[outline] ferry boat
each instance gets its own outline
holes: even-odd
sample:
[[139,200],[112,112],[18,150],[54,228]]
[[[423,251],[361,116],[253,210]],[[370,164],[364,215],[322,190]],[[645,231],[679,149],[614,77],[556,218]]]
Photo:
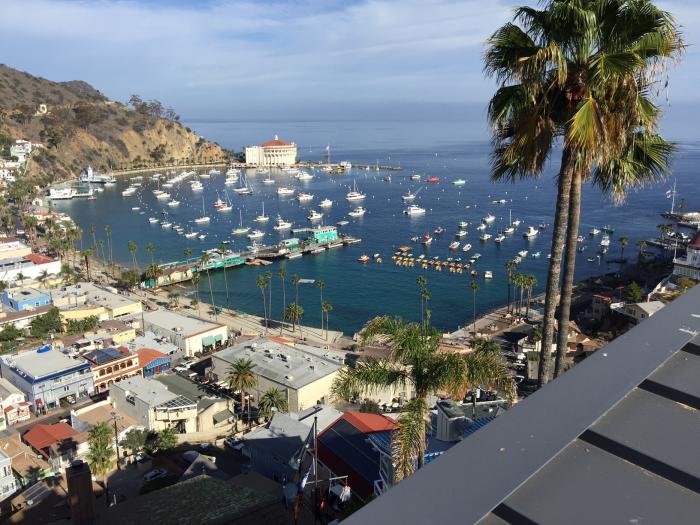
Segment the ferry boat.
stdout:
[[154,224],[159,222],[157,218],[153,217],[151,217],[148,219],[149,223]]
[[304,192],[300,192],[297,196],[297,200],[300,202],[307,202],[313,200],[314,196],[315,195]]
[[362,193],[357,191],[356,188],[355,180],[353,180],[353,190],[347,193],[346,198],[349,201],[355,201],[365,199],[366,195]]
[[319,205],[321,207],[330,207],[333,205],[333,201],[327,198],[326,198],[320,202]]
[[422,236],[421,243],[424,245],[428,245],[432,242],[433,238],[427,234],[426,234]]
[[444,234],[445,230],[444,228],[440,227],[439,227],[434,230],[434,234],[439,236],[440,235]]
[[504,241],[506,238],[505,234],[501,233],[499,233],[494,239],[494,240],[496,243],[500,243]]
[[172,199],[166,204],[170,207],[177,207],[180,203],[180,201],[173,199]]
[[464,185],[466,184],[466,180],[460,178],[452,182],[453,185],[458,186]]
[[528,229],[523,233],[523,237],[526,238],[532,238],[538,235],[539,231],[539,230],[531,226],[528,226]]
[[312,209],[310,213],[307,217],[307,219],[311,221],[320,220],[323,216],[323,214],[318,212],[317,211]]
[[264,201],[262,204],[262,213],[255,218],[254,221],[260,223],[265,223],[265,222],[269,221],[269,216],[265,215],[264,206]]
[[449,249],[453,251],[454,251],[458,250],[460,246],[460,242],[456,241],[454,241],[449,245]]
[[277,189],[277,194],[280,195],[291,195],[295,193],[295,190],[285,187],[281,187]]
[[417,181],[419,181],[421,178],[421,176],[417,174],[414,174],[410,176],[410,180]]
[[463,252],[467,252],[472,249],[472,245],[467,243],[468,244],[464,244],[463,248],[462,246],[462,250]]
[[480,236],[480,241],[482,241],[482,242],[490,240],[492,237],[492,235],[487,233],[485,233]]
[[596,236],[600,234],[601,230],[598,229],[594,227],[589,231],[589,235],[592,236]]
[[262,238],[265,234],[265,233],[261,231],[256,229],[251,232],[247,235],[248,238],[252,240],[254,239],[258,239]]
[[364,207],[361,206],[357,207],[347,214],[351,217],[361,217],[366,213],[366,209]]
[[482,218],[482,221],[487,224],[494,222],[496,218],[495,216],[491,214],[487,214],[486,216]]
[[487,270],[485,271],[484,272],[484,279],[492,279],[493,277],[492,271],[488,270]]
[[279,214],[277,217],[275,226],[272,228],[276,231],[282,231],[287,230],[292,228],[292,223],[284,220]]
[[429,183],[438,183],[440,179],[436,176],[432,176],[427,179],[428,184]]
[[418,215],[422,215],[426,213],[425,209],[416,205],[412,205],[408,207],[408,208],[404,210],[404,214],[411,216]]

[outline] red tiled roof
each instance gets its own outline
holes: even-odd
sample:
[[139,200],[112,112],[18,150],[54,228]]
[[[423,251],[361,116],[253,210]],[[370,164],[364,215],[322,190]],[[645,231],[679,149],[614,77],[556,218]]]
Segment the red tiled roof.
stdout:
[[700,251],[700,232],[698,232],[694,237],[688,247],[695,249],[699,249]]
[[49,263],[54,262],[54,259],[44,255],[36,253],[31,253],[23,257],[37,265],[41,264],[45,264]]
[[64,422],[60,422],[52,425],[37,424],[23,436],[23,440],[35,449],[39,451],[53,444],[76,435],[77,433],[71,426]]
[[356,412],[345,412],[341,417],[363,433],[368,433],[395,430],[399,425],[392,419],[384,415]]
[[169,358],[169,356],[155,349],[147,348],[141,348],[136,350],[139,360],[139,365],[142,369],[147,366],[156,359]]
[[292,146],[292,144],[278,139],[274,139],[266,142],[260,145],[260,146],[264,148],[267,147],[287,147]]

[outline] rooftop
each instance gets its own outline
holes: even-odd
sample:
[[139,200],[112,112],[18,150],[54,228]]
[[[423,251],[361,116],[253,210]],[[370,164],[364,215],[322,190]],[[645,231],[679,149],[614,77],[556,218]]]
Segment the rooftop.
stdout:
[[213,403],[220,400],[220,398],[213,398],[207,394],[204,387],[189,380],[179,375],[161,375],[152,379],[164,386],[172,393],[196,402],[200,411]]
[[260,147],[266,148],[267,147],[294,147],[294,144],[284,141],[279,139],[277,135],[275,135],[275,138],[262,144],[260,144]]
[[120,433],[128,429],[137,425],[136,421],[113,408],[107,400],[99,403],[90,405],[86,407],[70,413],[83,423],[91,426],[91,427],[103,422],[107,422],[111,425],[113,425],[112,413],[114,410],[117,414],[117,431]]
[[0,401],[4,401],[11,395],[20,395],[24,398],[24,394],[16,387],[5,378],[0,378]]
[[32,253],[25,256],[24,258],[30,261],[36,265],[46,264],[50,263],[55,262],[55,259],[42,254],[36,253]]
[[[696,437],[700,434],[700,337],[700,286],[694,287],[641,324],[621,336],[454,447],[445,454],[345,520],[346,524],[437,523],[650,523],[696,523],[700,500],[700,456],[694,454]],[[466,474],[471,481],[468,490],[456,490],[464,485]]]
[[157,335],[150,331],[146,331],[144,335],[137,335],[134,340],[124,343],[124,345],[132,351],[136,351],[142,348],[153,349],[169,355],[179,350],[177,346],[170,342],[166,339]]
[[139,348],[136,352],[138,356],[139,360],[139,364],[142,369],[147,366],[154,361],[161,359],[171,359],[168,355],[161,352],[157,350],[150,348]]
[[49,294],[41,290],[31,287],[27,287],[7,293],[10,298],[16,301],[28,301],[48,298]]
[[[133,305],[139,303],[128,297],[97,286],[88,282],[81,282],[74,285],[70,285],[62,286],[53,290],[54,302],[63,299],[69,302],[76,297],[84,297],[86,303],[104,307],[108,309],[114,309]],[[78,309],[82,306],[78,304]]]
[[121,359],[128,357],[132,355],[126,348],[122,349],[116,348],[106,348],[102,349],[97,349],[84,354],[84,358],[98,366],[99,366]]
[[155,407],[174,400],[181,396],[168,390],[166,386],[160,382],[153,379],[145,378],[139,376],[135,376],[130,378],[122,380],[113,384],[111,388],[121,389],[146,403],[151,407]]
[[255,373],[269,380],[293,389],[297,389],[314,382],[335,372],[344,367],[342,363],[321,357],[302,346],[291,347],[260,336],[259,338],[243,342],[214,354],[216,358],[231,363],[241,358],[251,359],[255,366]]
[[48,425],[40,423],[36,424],[27,432],[23,436],[23,440],[35,449],[39,451],[61,441],[75,436],[77,433],[71,426],[63,422],[59,422],[52,425]]
[[68,356],[57,350],[47,349],[48,347],[42,347],[42,348],[21,353],[14,356],[4,356],[3,359],[19,376],[27,376],[34,380],[75,369],[88,367],[89,365],[85,360],[79,357],[73,358]]
[[186,337],[215,329],[225,325],[210,322],[169,310],[161,309],[144,313],[144,319],[145,323],[154,325],[170,331],[177,329]]

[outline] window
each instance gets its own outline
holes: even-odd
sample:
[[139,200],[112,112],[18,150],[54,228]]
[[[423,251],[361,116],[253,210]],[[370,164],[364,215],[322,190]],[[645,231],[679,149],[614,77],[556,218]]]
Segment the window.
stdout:
[[133,363],[132,360],[128,360],[127,362],[127,366],[130,367],[134,364]]
[[99,376],[104,376],[105,374],[105,370],[103,369],[101,369],[99,373]]

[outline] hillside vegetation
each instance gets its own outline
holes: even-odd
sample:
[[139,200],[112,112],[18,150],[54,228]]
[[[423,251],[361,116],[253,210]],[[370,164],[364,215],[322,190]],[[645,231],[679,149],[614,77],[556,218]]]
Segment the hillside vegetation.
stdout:
[[96,89],[84,81],[54,82],[0,64],[0,145],[16,139],[23,139],[43,143],[45,147],[36,151],[27,166],[27,174],[39,184],[75,178],[86,164],[90,164],[99,171],[174,164],[225,161],[229,154],[217,144],[207,141],[179,122],[179,118],[172,108],[167,108],[157,101],[145,101],[134,94],[128,104],[111,101]]

